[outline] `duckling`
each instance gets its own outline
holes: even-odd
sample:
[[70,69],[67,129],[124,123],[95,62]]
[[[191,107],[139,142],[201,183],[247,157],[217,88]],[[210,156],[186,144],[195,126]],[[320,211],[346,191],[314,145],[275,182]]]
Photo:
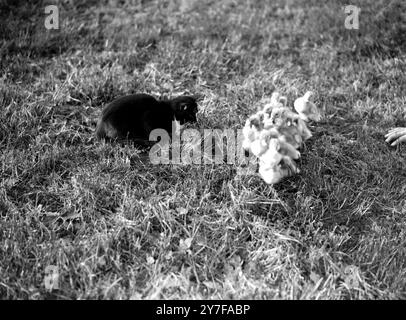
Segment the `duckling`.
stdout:
[[251,149],[251,144],[257,140],[258,140],[261,131],[263,127],[263,116],[264,115],[259,112],[248,118],[242,131],[243,135],[243,137],[242,148],[247,151]]
[[399,144],[399,143],[403,143],[406,142],[406,127],[398,127],[390,130],[385,136],[386,140],[384,140],[388,143],[391,143],[391,146],[395,146]]
[[267,151],[269,147],[269,140],[272,138],[276,138],[278,137],[278,133],[276,132],[264,130],[260,132],[258,136],[255,140],[251,141],[250,148],[251,152],[257,157],[260,157],[263,153]]
[[277,92],[276,91],[272,93],[271,98],[268,98],[263,101],[264,106],[262,111],[269,117],[271,114],[273,109],[282,108],[286,108],[287,98],[284,96],[282,96]]
[[281,164],[283,164],[282,168],[288,170],[289,174],[293,173],[291,172],[298,174],[296,173],[300,173],[300,169],[296,166],[295,160],[294,162],[291,158],[284,158],[283,163]]
[[293,161],[290,160],[286,160],[291,162],[293,167],[290,167],[291,164],[287,164],[282,162],[273,166],[264,166],[260,164],[258,172],[264,181],[268,184],[274,184],[278,183],[283,179],[292,175],[292,171],[293,173],[297,173],[301,172],[296,168],[296,166]]
[[286,105],[287,99],[286,97],[279,94],[279,92],[275,92],[277,91],[273,92],[271,96],[270,103],[271,103],[273,107],[285,107]]
[[305,141],[311,138],[312,136],[312,134],[310,130],[308,129],[306,124],[304,120],[300,119],[298,119],[297,126],[299,133],[301,136],[303,141]]
[[266,113],[267,116],[265,117],[264,122],[264,128],[267,129],[274,127],[279,127],[285,124],[287,118],[286,113],[287,109],[283,107],[276,107],[278,108],[273,108],[270,113]]
[[316,121],[320,121],[321,120],[321,116],[320,112],[314,103],[313,103],[309,100],[313,93],[312,91],[307,91],[304,96],[299,98],[295,100],[294,105],[295,110],[296,110],[301,118],[306,122],[310,120]]
[[271,139],[269,145],[269,149],[275,149],[278,153],[282,155],[282,157],[287,157],[293,159],[299,159],[300,157],[300,152],[290,144],[283,141],[283,140],[279,138],[277,139]]
[[289,144],[285,143],[278,139],[272,138],[269,142],[268,148],[263,152],[259,158],[259,162],[260,166],[264,171],[266,167],[267,169],[272,168],[281,163],[282,162],[286,163],[292,168],[295,173],[296,171],[296,166],[292,159],[298,159],[300,156],[300,152],[299,152]]
[[273,167],[265,167],[260,165],[259,168],[258,172],[264,181],[268,184],[275,184],[281,181],[281,180],[289,175],[288,171],[283,169],[281,165],[277,164],[279,165],[277,165]]
[[292,125],[290,126],[285,126],[278,129],[280,136],[279,138],[285,143],[292,145],[296,149],[300,148],[301,145],[304,139],[302,137],[297,126]]

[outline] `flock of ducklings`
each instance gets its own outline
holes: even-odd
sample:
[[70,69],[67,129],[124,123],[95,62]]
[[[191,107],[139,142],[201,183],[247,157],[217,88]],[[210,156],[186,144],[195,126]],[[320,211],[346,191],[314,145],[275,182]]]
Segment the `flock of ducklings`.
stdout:
[[284,178],[300,172],[295,162],[300,156],[299,148],[303,145],[303,142],[310,138],[312,135],[306,124],[309,120],[315,121],[319,121],[321,117],[320,111],[310,99],[313,93],[309,90],[304,96],[295,100],[294,105],[295,111],[286,105],[287,101],[286,97],[282,96],[277,92],[273,93],[270,99],[264,99],[264,108],[248,118],[243,129],[243,147],[246,151],[250,151],[258,160],[259,164],[259,174],[266,183],[271,184],[275,184],[279,182]]

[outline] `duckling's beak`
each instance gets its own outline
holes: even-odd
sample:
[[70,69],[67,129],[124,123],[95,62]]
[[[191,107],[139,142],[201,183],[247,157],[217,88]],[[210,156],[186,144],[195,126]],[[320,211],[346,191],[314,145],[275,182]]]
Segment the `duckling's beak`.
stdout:
[[303,97],[305,101],[309,101],[310,97],[315,94],[311,91],[307,91]]

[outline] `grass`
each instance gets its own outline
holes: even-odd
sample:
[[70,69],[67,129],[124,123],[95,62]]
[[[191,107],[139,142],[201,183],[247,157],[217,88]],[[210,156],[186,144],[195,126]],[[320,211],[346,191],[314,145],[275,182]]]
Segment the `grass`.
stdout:
[[[155,299],[406,299],[406,175],[405,146],[389,147],[382,137],[390,127],[406,125],[406,27],[402,15],[406,8],[403,1],[352,1],[361,8],[359,30],[346,30],[344,24],[343,1],[182,1],[59,1],[60,30],[45,30],[43,2],[3,1],[0,5],[0,175],[0,298],[5,299]],[[273,186],[266,185],[258,176],[238,176],[234,165],[154,165],[142,160],[137,149],[95,141],[93,131],[102,107],[118,95],[145,91],[159,97],[188,93],[201,95],[198,128],[240,128],[262,98],[277,90],[288,97],[290,103],[310,88],[317,93],[316,101],[326,115],[322,122],[311,126],[314,137],[305,145],[299,165],[302,173]],[[45,267],[55,265],[60,269],[59,289],[49,292],[44,285]]]

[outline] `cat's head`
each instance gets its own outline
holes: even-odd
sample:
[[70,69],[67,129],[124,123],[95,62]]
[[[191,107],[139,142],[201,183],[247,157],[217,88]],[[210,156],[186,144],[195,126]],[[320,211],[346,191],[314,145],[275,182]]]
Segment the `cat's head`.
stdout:
[[192,123],[197,121],[197,119],[196,115],[198,111],[198,108],[197,103],[195,98],[190,96],[180,96],[176,98],[175,98],[170,101],[171,107],[174,112],[176,120],[180,122],[180,124],[183,124],[187,122],[191,122]]

